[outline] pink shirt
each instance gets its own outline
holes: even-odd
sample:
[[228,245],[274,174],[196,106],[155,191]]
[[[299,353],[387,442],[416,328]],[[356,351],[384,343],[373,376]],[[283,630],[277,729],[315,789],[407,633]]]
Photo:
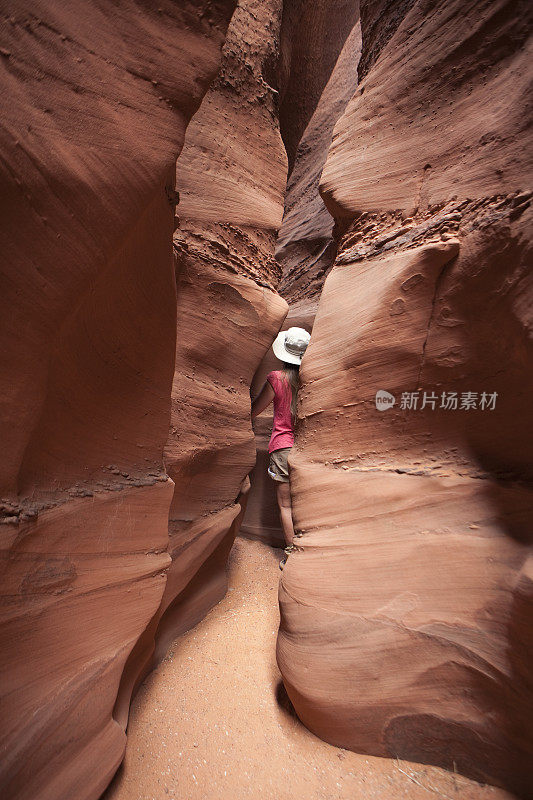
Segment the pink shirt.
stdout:
[[294,443],[294,434],[290,407],[292,396],[291,387],[287,379],[286,380],[282,371],[273,371],[267,375],[266,379],[271,385],[274,391],[274,397],[273,404],[274,408],[273,427],[269,445],[269,454],[279,449],[292,447]]

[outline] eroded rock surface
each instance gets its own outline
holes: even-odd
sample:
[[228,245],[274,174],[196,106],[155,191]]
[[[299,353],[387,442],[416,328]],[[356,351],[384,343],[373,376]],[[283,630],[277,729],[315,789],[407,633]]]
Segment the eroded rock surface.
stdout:
[[[281,108],[281,132],[288,151],[291,169],[286,188],[283,220],[276,244],[276,260],[282,272],[278,290],[289,304],[289,311],[282,328],[300,326],[311,332],[325,276],[335,259],[336,242],[333,236],[334,221],[319,195],[319,181],[330,144],[335,122],[344,110],[357,85],[357,66],[362,43],[357,3],[321,4],[307,5],[294,0],[285,4],[281,38],[282,49],[281,72],[283,101]],[[267,475],[269,458],[268,447],[272,424],[271,406],[254,421],[258,459],[251,475],[251,488],[242,527],[243,534],[279,545],[285,545],[280,524],[274,483]],[[270,348],[253,378],[252,397],[259,393],[269,372],[280,367]],[[301,48],[311,42],[314,48],[302,55]]]
[[[531,597],[526,558],[530,552],[533,503],[529,446],[533,434],[529,400],[533,386],[531,251],[530,165],[526,140],[529,64],[526,5],[499,2],[434,4],[404,3],[401,20],[384,13],[382,32],[369,2],[361,4],[364,78],[336,127],[320,188],[341,235],[335,266],[326,280],[308,352],[302,365],[301,421],[291,467],[295,522],[304,534],[283,573],[278,659],[291,700],[305,725],[327,741],[359,751],[443,765],[480,780],[501,783],[528,797],[532,748],[530,680],[525,666]],[[374,400],[380,388],[396,396],[392,410],[377,411]],[[457,392],[458,410],[443,407],[442,393]],[[412,393],[418,393],[417,409],[406,407]],[[460,406],[474,392],[476,408]],[[496,396],[493,411],[482,394]]]
[[[531,291],[526,234],[531,217],[526,151],[527,4],[504,2],[362,2],[361,86],[354,91],[359,50],[359,3],[241,2],[227,37],[220,73],[198,109],[218,66],[232,2],[133,3],[123,0],[104,10],[97,4],[20,3],[2,18],[0,61],[4,89],[0,172],[3,223],[0,244],[8,266],[2,300],[2,402],[3,619],[0,676],[4,690],[1,783],[7,798],[96,799],[121,761],[131,692],[176,635],[196,622],[225,590],[224,563],[245,507],[253,449],[248,386],[288,308],[274,291],[284,270],[284,292],[295,304],[287,323],[311,327],[324,277],[331,267],[302,374],[301,421],[292,467],[296,527],[304,534],[283,575],[278,657],[291,698],[304,723],[327,740],[356,750],[440,764],[526,792],[532,711],[528,666],[531,570],[527,557],[530,502]],[[495,410],[401,410],[400,395],[419,390],[469,392],[497,394]],[[287,169],[281,129],[292,174],[278,260],[273,257]],[[197,110],[176,173],[181,199],[174,251],[176,162],[189,120]],[[373,395],[381,387],[397,395],[393,410],[376,412]],[[321,184],[328,212],[318,202],[317,187],[336,116],[338,120]]]
[[169,561],[167,520],[173,485],[164,472],[162,453],[167,436],[174,357],[176,305],[172,247],[175,165],[187,125],[218,67],[225,30],[234,4],[230,2],[134,3],[125,0],[103,8],[99,3],[20,2],[1,18],[2,121],[0,125],[1,247],[5,268],[0,310],[2,394],[0,410],[3,587],[0,679],[3,693],[0,779],[3,797],[60,800],[98,797],[123,757],[128,699],[140,669],[149,662],[154,643],[147,625],[161,603]]
[[[304,315],[315,314],[325,277],[334,262],[337,243],[333,234],[334,222],[319,193],[319,183],[330,145],[334,126],[351,98],[357,86],[357,68],[361,47],[361,31],[359,19],[348,16],[345,20],[345,27],[339,31],[340,38],[344,41],[338,57],[297,148],[294,165],[287,183],[283,222],[277,242],[276,257],[282,269],[282,277],[279,287],[280,293],[288,300],[293,314],[298,314],[301,305]],[[353,26],[346,37],[346,28],[349,22]]]
[[279,78],[281,92],[280,123],[289,163],[289,172],[293,169],[299,144],[315,112],[346,42],[358,20],[359,14],[359,3],[355,0],[337,0],[334,4],[320,0],[310,3],[305,0],[284,0],[283,9]]
[[226,591],[226,559],[244,510],[249,483],[247,476],[255,461],[255,445],[250,419],[250,384],[258,365],[280,327],[288,307],[275,291],[281,269],[274,259],[275,241],[282,217],[287,161],[279,130],[275,86],[269,85],[277,59],[281,10],[281,0],[240,2],[228,29],[220,72],[187,131],[186,143],[177,165],[177,184],[180,192],[179,227],[174,237],[177,260],[177,343],[170,434],[164,455],[168,473],[175,483],[169,526],[172,565],[162,606],[158,633],[159,653],[163,655],[171,638],[196,622]]

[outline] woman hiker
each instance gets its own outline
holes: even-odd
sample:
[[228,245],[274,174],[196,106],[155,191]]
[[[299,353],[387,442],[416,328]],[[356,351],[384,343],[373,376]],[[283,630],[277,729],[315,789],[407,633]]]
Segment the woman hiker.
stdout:
[[[277,497],[282,528],[287,545],[286,552],[292,550],[294,535],[287,458],[294,441],[294,426],[296,418],[296,404],[299,385],[299,367],[310,339],[310,334],[303,328],[294,327],[279,333],[272,346],[275,355],[283,364],[282,369],[270,372],[261,391],[252,404],[251,415],[253,419],[263,411],[273,401],[274,407],[273,426],[269,446],[270,459],[268,474],[277,484]],[[280,563],[281,569],[286,559]]]

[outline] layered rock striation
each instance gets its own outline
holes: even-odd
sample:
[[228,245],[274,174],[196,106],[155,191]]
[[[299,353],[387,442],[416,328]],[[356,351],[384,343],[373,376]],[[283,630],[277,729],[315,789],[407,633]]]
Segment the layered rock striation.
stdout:
[[286,315],[287,305],[276,292],[280,269],[274,259],[276,237],[282,218],[287,159],[279,131],[277,112],[277,90],[273,82],[273,65],[277,64],[281,6],[280,0],[265,2],[247,0],[238,4],[227,34],[220,71],[187,132],[186,142],[177,164],[177,184],[180,194],[178,226],[174,239],[177,262],[177,349],[173,383],[170,433],[164,454],[167,470],[175,485],[169,524],[171,564],[158,630],[159,652],[163,654],[171,638],[197,621],[226,591],[225,563],[243,513],[250,482],[247,477],[255,461],[255,442],[250,420],[250,386],[253,375]]
[[[278,659],[290,697],[304,724],[328,741],[360,751],[444,765],[527,794],[531,746],[530,621],[531,607],[531,366],[530,164],[526,163],[530,6],[503,0],[433,3],[422,0],[322,3],[242,0],[228,27],[235,2],[181,2],[58,5],[41,0],[2,14],[0,52],[5,108],[0,128],[1,248],[6,264],[1,310],[3,398],[0,402],[3,592],[0,673],[3,690],[0,782],[8,798],[97,799],[122,759],[131,693],[176,635],[195,623],[225,591],[225,561],[244,512],[254,454],[248,390],[271,366],[263,358],[288,309],[276,286],[293,305],[284,325],[316,326],[302,369],[299,428],[291,465],[295,523],[303,535],[283,574]],[[276,506],[259,480],[247,527],[258,535],[277,533],[263,512]],[[376,409],[375,393],[383,388],[396,398],[386,412]],[[290,174],[283,225],[274,259],[287,170]],[[268,418],[258,421],[266,443]]]
[[[278,291],[289,302],[289,312],[281,329],[298,326],[311,332],[324,279],[335,259],[336,241],[333,235],[333,220],[319,193],[319,182],[328,151],[335,122],[343,112],[357,85],[357,66],[362,45],[357,3],[316,4],[312,7],[295,1],[285,3],[281,35],[280,88],[281,92],[280,129],[289,157],[290,170],[285,195],[283,220],[276,243],[276,260],[282,273]],[[269,458],[268,449],[272,423],[271,406],[254,423],[258,458],[251,475],[251,488],[246,512],[241,529],[244,534],[277,545],[285,545],[280,525],[274,484],[267,474]],[[280,364],[270,349],[253,378],[252,396],[259,393],[268,372],[279,368]]]
[[[337,243],[334,233],[334,221],[323,201],[319,191],[320,179],[330,145],[335,123],[343,113],[357,86],[357,69],[361,48],[361,29],[358,16],[355,21],[348,15],[345,19],[345,27],[339,31],[342,47],[313,113],[303,133],[297,149],[293,168],[287,182],[283,221],[276,246],[276,258],[282,269],[282,278],[278,290],[290,302],[291,313],[298,316],[303,313],[312,323],[325,278],[335,259]],[[346,31],[348,23],[354,27]]]
[[2,11],[0,61],[4,108],[0,127],[2,220],[0,245],[4,261],[0,324],[3,345],[0,360],[3,390],[0,411],[3,585],[1,650],[2,720],[0,781],[4,798],[98,798],[123,757],[128,700],[140,669],[148,663],[155,643],[148,624],[161,603],[169,563],[167,521],[173,486],[165,472],[162,457],[168,429],[174,357],[176,309],[172,243],[175,201],[175,163],[188,124],[217,69],[233,2],[135,3],[124,0],[104,9],[95,2],[61,4],[39,1]]
[[[442,765],[480,780],[503,784],[525,797],[530,791],[532,686],[527,664],[530,597],[529,569],[533,507],[531,463],[527,444],[531,439],[532,313],[530,184],[532,173],[527,142],[530,12],[525,5],[502,2],[429,4],[419,0],[375,16],[372,3],[361,3],[363,79],[336,126],[321,182],[321,193],[337,224],[338,254],[321,296],[310,346],[302,364],[301,416],[291,468],[295,524],[304,534],[283,572],[278,660],[289,695],[303,723],[328,742],[363,752]],[[375,406],[377,390],[387,390],[396,400],[385,412]]]

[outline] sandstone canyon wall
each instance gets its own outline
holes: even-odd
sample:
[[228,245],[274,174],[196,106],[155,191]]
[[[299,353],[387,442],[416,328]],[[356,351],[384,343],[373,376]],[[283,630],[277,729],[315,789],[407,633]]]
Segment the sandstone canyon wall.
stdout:
[[[286,187],[283,220],[276,244],[276,260],[282,272],[278,290],[290,305],[282,330],[298,325],[311,332],[324,279],[335,258],[336,242],[333,236],[333,220],[319,193],[320,178],[330,144],[334,125],[357,87],[357,68],[361,47],[361,33],[357,3],[315,4],[292,2],[284,5],[281,45],[281,90],[283,95],[280,118],[281,131],[292,165]],[[272,406],[254,421],[258,459],[251,474],[251,488],[241,530],[243,534],[281,547],[285,544],[280,524],[274,483],[267,475],[269,442],[272,424]],[[258,394],[269,372],[280,367],[270,348],[253,378],[252,396]]]
[[[525,165],[527,4],[518,2],[362,2],[353,1],[243,0],[237,7],[231,2],[60,3],[38,1],[1,12],[0,55],[5,102],[0,126],[3,280],[1,369],[3,587],[1,785],[6,798],[97,799],[123,757],[130,694],[177,634],[194,624],[225,591],[225,561],[243,514],[254,450],[249,414],[249,385],[256,387],[270,366],[264,356],[288,309],[275,288],[292,304],[285,323],[312,327],[322,286],[329,271],[302,377],[301,416],[292,467],[295,522],[303,535],[283,574],[278,658],[291,699],[305,724],[328,741],[357,750],[441,764],[524,791],[530,743],[531,561],[526,561],[531,514],[530,471],[531,295],[526,234],[531,215]],[[402,410],[400,396],[418,390],[498,393],[495,411]],[[274,537],[272,484],[258,481],[247,528]],[[373,395],[382,387],[397,396],[393,410],[376,412]],[[282,212],[288,161],[289,183],[276,259],[274,249]],[[258,420],[266,444],[269,419]]]
[[[503,784],[529,797],[532,750],[531,623],[531,524],[533,513],[530,443],[533,439],[531,401],[533,386],[530,183],[532,174],[528,145],[531,5],[501,1],[432,3],[417,0],[405,4],[361,2],[362,46],[359,87],[337,123],[321,182],[322,197],[335,220],[339,254],[324,286],[310,346],[303,362],[297,445],[290,461],[295,525],[304,533],[282,574],[278,660],[289,695],[301,719],[316,734],[337,745],[368,753],[442,765],[481,780]],[[380,388],[397,398],[390,410],[378,411],[373,399]]]
[[[329,20],[325,3],[310,10],[304,2],[240,2],[229,29],[218,75],[189,128],[185,148],[173,173],[186,126],[215,72],[232,4],[118,4],[111,14],[95,5],[57,9],[44,3],[3,18],[2,65],[13,101],[4,131],[5,250],[13,260],[4,320],[14,342],[4,365],[11,392],[3,406],[7,446],[4,505],[7,539],[4,543],[7,592],[3,675],[7,689],[2,786],[11,797],[64,797],[97,797],[122,758],[130,698],[137,684],[164,653],[170,640],[198,620],[225,590],[225,561],[244,509],[254,445],[249,418],[249,388],[252,376],[288,310],[275,291],[282,270],[273,257],[282,211],[288,161],[279,130],[278,85],[284,84],[284,106],[290,110],[299,91],[303,102],[287,118],[286,130],[302,131],[354,20],[352,4],[343,0]],[[332,24],[336,34],[320,52],[327,71],[316,73],[306,42],[319,46]],[[167,436],[172,359],[174,363],[170,433],[162,462],[162,445]],[[173,274],[168,239],[175,227]],[[182,199],[176,216],[175,178]],[[169,540],[165,521],[170,501]]]
[[275,292],[280,270],[274,259],[275,241],[282,217],[287,161],[279,130],[275,80],[282,6],[280,0],[243,0],[237,7],[227,33],[220,71],[187,131],[186,142],[177,164],[177,186],[180,192],[179,223],[174,239],[177,262],[177,342],[170,433],[164,456],[168,473],[175,483],[169,521],[170,553],[173,559],[160,612],[158,651],[163,654],[172,638],[198,620],[226,591],[225,563],[243,511],[249,484],[247,476],[255,461],[255,445],[250,419],[250,386],[254,372],[281,325],[288,306]]
[[[173,485],[165,473],[162,456],[168,429],[176,324],[175,284],[171,245],[174,222],[176,157],[183,143],[185,129],[217,69],[233,2],[180,2],[53,3],[36,1],[2,8],[0,63],[3,92],[0,130],[3,281],[0,312],[2,391],[0,412],[3,586],[1,659],[2,717],[0,781],[3,797],[60,800],[98,797],[123,757],[125,743],[124,712],[138,671],[149,658],[154,636],[142,636],[161,601],[169,558],[167,520]],[[128,657],[138,640],[137,660]],[[116,701],[119,723],[111,715]]]

